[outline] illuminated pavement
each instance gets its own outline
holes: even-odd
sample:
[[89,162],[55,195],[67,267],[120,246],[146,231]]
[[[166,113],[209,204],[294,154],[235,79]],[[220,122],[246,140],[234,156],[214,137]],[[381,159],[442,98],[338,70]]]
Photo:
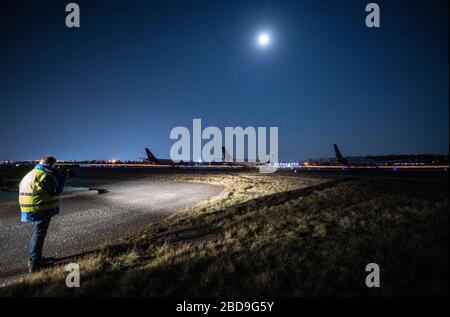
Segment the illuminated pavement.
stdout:
[[[61,213],[52,219],[44,248],[44,256],[58,258],[71,255],[90,250],[101,244],[118,238],[123,235],[144,227],[148,224],[157,221],[220,193],[222,188],[203,184],[197,184],[145,181],[115,181],[101,180],[89,181],[85,180],[78,183],[71,182],[71,186],[77,185],[104,189],[109,192],[98,196],[92,193],[69,197],[64,197],[61,202]],[[0,203],[0,285],[10,277],[15,276],[26,271],[28,246],[31,233],[31,225],[19,223],[18,205],[11,203]]]

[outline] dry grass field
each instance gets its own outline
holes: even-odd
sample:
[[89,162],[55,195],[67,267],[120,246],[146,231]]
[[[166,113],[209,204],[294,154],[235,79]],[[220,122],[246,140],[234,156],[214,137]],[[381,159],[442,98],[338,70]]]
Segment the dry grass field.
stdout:
[[[337,179],[291,174],[262,175],[255,173],[234,173],[155,175],[145,176],[152,180],[158,179],[215,184],[224,187],[221,195],[116,242],[90,253],[77,256],[68,261],[80,264],[81,288],[66,288],[65,282],[66,273],[61,265],[23,278],[19,283],[0,289],[0,296],[267,296],[399,296],[448,295],[449,235],[449,213],[448,182],[423,182],[357,178],[341,178]],[[379,264],[381,271],[381,288],[365,287],[365,265],[372,262]]]

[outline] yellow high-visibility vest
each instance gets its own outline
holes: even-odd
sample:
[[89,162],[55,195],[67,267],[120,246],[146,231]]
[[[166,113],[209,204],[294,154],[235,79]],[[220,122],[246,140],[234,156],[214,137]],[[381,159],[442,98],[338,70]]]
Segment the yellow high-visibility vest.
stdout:
[[60,204],[60,200],[59,195],[52,195],[47,192],[43,187],[43,181],[45,177],[50,177],[55,178],[55,176],[42,170],[34,169],[23,178],[19,186],[19,201],[21,212],[25,213],[38,212],[51,209],[58,208]]

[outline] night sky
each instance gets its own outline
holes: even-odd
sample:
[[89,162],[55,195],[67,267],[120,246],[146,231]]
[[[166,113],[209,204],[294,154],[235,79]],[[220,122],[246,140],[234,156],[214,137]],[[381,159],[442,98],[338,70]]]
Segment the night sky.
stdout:
[[[449,110],[448,1],[375,1],[381,6],[381,29],[368,29],[365,24],[367,1],[300,1],[169,0],[159,1],[77,1],[81,10],[81,29],[70,29],[65,26],[65,5],[71,1],[0,1],[0,108],[0,160],[28,160],[51,154],[66,160],[101,159],[138,159],[148,145],[158,157],[168,157],[173,141],[168,138],[171,128],[181,125],[191,127],[193,118],[201,118],[204,126],[279,126],[279,160],[288,160],[334,156],[332,144],[338,143],[345,155],[432,153],[448,154]],[[255,46],[255,35],[267,29],[272,36],[272,44],[264,49]]]

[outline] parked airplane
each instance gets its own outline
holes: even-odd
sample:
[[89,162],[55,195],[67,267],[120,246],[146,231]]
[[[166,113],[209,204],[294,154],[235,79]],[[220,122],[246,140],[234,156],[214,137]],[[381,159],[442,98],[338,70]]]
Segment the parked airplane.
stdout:
[[337,144],[332,145],[334,146],[335,154],[337,161],[343,165],[349,165],[348,160],[342,156],[342,155],[337,145]]
[[222,146],[222,164],[230,166],[252,167],[258,167],[264,165],[265,165],[258,160],[255,162],[250,162],[246,161],[242,162],[234,162],[233,158],[228,152],[224,146]]
[[338,147],[337,144],[333,144],[337,161],[341,164],[348,167],[351,166],[359,166],[376,167],[380,164],[387,163],[387,162],[378,161],[361,157],[344,157]]
[[152,164],[161,165],[168,165],[173,167],[180,166],[225,166],[248,167],[256,167],[262,164],[258,162],[254,163],[250,162],[233,162],[233,159],[223,145],[222,147],[222,156],[221,161],[207,162],[201,162],[185,161],[175,162],[170,159],[160,159],[156,157],[152,153],[149,148],[145,148],[147,156],[147,162]]
[[170,159],[160,159],[156,158],[150,150],[149,148],[145,148],[146,153],[147,155],[147,159],[148,163],[159,165],[169,165],[174,167],[177,166],[191,166],[195,165],[195,163],[191,161],[183,162],[185,161],[175,162]]
[[383,165],[394,163],[398,163],[399,159],[388,160],[386,157],[366,157],[368,158],[362,157],[344,157],[336,144],[334,144],[334,148],[335,152],[336,160],[341,164],[348,167],[352,166],[357,167],[357,166],[372,167],[377,167]]
[[174,162],[173,160],[169,159],[162,159],[156,158],[150,150],[149,148],[145,148],[145,149],[147,156],[147,161],[152,164],[163,165],[169,165],[173,167],[180,166],[226,166],[231,165],[225,162],[226,155],[228,155],[228,154],[223,146],[222,149],[222,157],[221,161],[217,162],[200,162],[186,161]]

